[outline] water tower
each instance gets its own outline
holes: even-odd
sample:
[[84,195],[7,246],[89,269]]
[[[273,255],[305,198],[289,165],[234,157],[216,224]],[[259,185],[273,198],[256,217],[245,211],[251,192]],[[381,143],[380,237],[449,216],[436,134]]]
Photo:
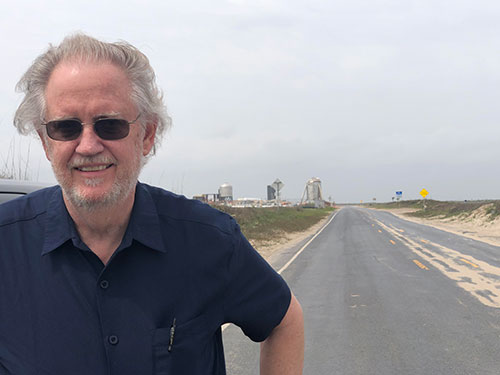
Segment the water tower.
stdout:
[[314,177],[307,181],[301,200],[301,204],[309,206],[313,206],[317,208],[325,206],[322,190],[321,183],[321,179]]
[[228,202],[233,200],[233,186],[227,183],[223,183],[219,188],[219,192],[218,190],[219,195],[219,199],[222,201]]

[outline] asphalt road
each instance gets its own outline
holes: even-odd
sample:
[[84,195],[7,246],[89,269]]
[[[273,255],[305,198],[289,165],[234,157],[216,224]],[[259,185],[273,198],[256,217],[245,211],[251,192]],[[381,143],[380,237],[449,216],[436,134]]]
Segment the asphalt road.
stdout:
[[[304,375],[356,374],[413,374],[438,375],[475,374],[500,375],[500,248],[397,218],[390,213],[353,207],[347,207],[340,210],[332,221],[282,273],[302,305],[305,314],[306,346]],[[223,332],[228,375],[258,375],[258,359],[259,345],[248,340],[236,326],[230,326]],[[286,251],[271,262],[278,270],[299,249],[295,248]]]

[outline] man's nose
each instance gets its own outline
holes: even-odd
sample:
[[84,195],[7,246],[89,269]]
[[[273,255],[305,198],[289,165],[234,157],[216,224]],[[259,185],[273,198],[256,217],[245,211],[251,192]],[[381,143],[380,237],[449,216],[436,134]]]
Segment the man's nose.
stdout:
[[104,150],[104,146],[100,137],[95,133],[93,124],[84,124],[83,126],[82,133],[78,139],[78,144],[75,150],[78,153],[84,155],[94,155],[99,153]]

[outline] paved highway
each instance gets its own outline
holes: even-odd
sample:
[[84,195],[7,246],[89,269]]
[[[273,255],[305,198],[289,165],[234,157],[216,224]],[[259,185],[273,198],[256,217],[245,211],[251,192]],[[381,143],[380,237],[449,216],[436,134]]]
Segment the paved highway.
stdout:
[[[353,207],[347,207],[340,210],[329,224],[282,273],[301,303],[305,314],[306,346],[304,375],[360,374],[491,375],[500,375],[500,248],[397,218],[390,213]],[[258,357],[259,345],[248,341],[237,327],[229,326],[224,332],[225,351],[229,375],[258,375]],[[271,262],[279,270],[299,248],[289,249]]]

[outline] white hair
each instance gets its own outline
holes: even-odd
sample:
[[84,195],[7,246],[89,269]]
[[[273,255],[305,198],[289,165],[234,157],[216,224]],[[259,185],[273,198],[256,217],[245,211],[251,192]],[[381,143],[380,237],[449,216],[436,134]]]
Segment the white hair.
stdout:
[[40,55],[33,63],[20,80],[16,86],[16,91],[25,93],[25,95],[15,114],[14,125],[20,133],[26,135],[39,131],[46,109],[45,97],[44,93],[51,74],[58,64],[64,61],[75,60],[83,62],[109,62],[123,69],[130,81],[131,87],[131,97],[141,115],[139,122],[144,124],[153,120],[157,125],[154,146],[151,151],[153,155],[159,146],[164,133],[171,125],[171,119],[167,113],[162,94],[156,83],[155,74],[146,56],[136,48],[128,43],[123,41],[112,43],[103,42],[84,34],[78,33],[67,37],[57,46],[50,45],[47,51]]

